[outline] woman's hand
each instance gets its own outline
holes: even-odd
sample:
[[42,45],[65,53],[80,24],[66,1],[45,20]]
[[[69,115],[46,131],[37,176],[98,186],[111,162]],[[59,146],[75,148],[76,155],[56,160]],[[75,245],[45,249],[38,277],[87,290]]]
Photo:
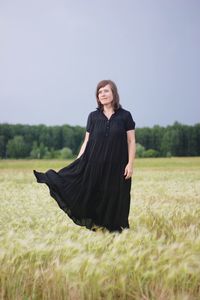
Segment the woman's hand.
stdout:
[[131,178],[131,177],[133,173],[133,168],[132,164],[130,164],[128,163],[125,168],[125,172],[124,173],[125,179],[127,179]]

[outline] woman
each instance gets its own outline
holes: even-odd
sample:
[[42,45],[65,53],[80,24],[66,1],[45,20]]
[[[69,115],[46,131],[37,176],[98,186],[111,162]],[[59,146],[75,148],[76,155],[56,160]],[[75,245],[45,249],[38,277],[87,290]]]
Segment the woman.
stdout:
[[130,112],[123,109],[119,103],[119,97],[116,85],[112,80],[102,80],[97,86],[96,91],[96,95],[98,107],[96,111],[91,112],[88,117],[84,142],[81,147],[80,151],[76,160],[66,167],[57,172],[51,169],[45,173],[41,173],[33,170],[38,182],[47,184],[49,188],[51,196],[56,200],[59,206],[77,225],[84,226],[89,229],[95,230],[99,227],[107,228],[110,232],[116,231],[120,232],[125,228],[129,228],[128,218],[130,206],[130,200],[131,178],[133,170],[133,162],[135,155],[135,125]]

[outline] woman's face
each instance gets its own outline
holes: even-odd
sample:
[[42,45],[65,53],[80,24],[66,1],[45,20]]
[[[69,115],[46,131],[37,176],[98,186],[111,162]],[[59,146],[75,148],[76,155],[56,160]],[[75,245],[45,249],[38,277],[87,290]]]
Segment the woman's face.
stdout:
[[113,100],[113,94],[111,88],[109,84],[107,84],[107,85],[103,87],[98,90],[98,98],[102,105],[104,105],[111,104]]

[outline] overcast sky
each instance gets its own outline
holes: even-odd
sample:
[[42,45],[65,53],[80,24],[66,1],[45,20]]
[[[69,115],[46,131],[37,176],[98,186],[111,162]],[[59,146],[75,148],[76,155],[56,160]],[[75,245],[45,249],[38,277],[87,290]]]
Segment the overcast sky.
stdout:
[[11,123],[59,125],[65,124],[85,126],[88,113],[96,109],[95,89],[98,82],[103,79],[111,79],[117,83],[122,106],[131,112],[137,127],[152,126],[157,124],[165,126],[172,124],[176,121],[192,125],[200,122],[200,0],[194,0],[120,0],[4,0],[0,0],[0,123],[6,122]]

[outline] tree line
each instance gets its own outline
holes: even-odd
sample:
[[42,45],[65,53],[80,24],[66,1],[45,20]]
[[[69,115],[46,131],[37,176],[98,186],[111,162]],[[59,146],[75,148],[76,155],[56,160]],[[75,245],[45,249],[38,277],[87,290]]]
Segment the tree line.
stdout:
[[[36,125],[8,124],[0,124],[0,158],[35,158],[39,159],[46,158],[61,158],[63,159],[75,157],[78,153],[84,137],[85,132],[85,128],[80,126],[72,126],[68,125],[56,126]],[[151,128],[147,127],[140,128],[136,128],[137,156],[142,157],[190,156],[200,156],[200,123],[191,126],[175,122],[174,124],[164,127],[157,125]]]

